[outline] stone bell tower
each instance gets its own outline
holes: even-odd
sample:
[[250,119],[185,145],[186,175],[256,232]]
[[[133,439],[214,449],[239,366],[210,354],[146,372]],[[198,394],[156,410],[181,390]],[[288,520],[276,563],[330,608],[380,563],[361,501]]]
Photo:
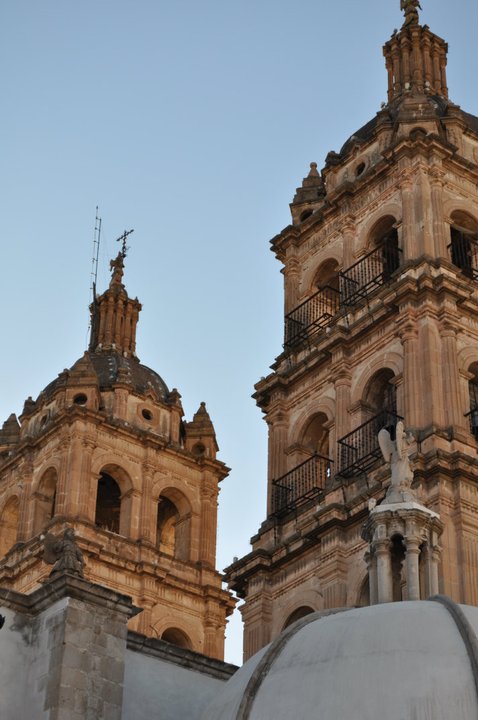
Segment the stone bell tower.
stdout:
[[91,305],[92,327],[89,348],[77,362],[46,387],[35,401],[28,399],[19,420],[12,414],[0,430],[0,587],[31,594],[48,576],[52,568],[44,562],[43,535],[62,535],[66,527],[73,528],[85,561],[84,574],[86,580],[129,596],[142,611],[131,623],[131,629],[222,660],[226,617],[235,606],[229,594],[221,588],[221,575],[215,570],[217,501],[220,484],[229,469],[215,457],[218,449],[214,428],[203,402],[191,422],[185,422],[178,390],[170,390],[156,372],[141,364],[136,354],[136,327],[141,306],[137,299],[130,299],[123,283],[124,252],[111,262],[112,275],[109,287]]
[[[367,124],[352,134],[339,152],[330,152],[320,173],[314,162],[291,204],[292,223],[270,242],[284,273],[284,349],[274,363],[272,373],[256,385],[255,399],[265,416],[269,431],[267,515],[252,543],[252,552],[227,569],[230,586],[243,598],[246,658],[279,634],[292,621],[315,610],[375,602],[376,587],[371,587],[364,555],[372,538],[375,558],[380,555],[379,540],[395,543],[394,586],[387,590],[386,600],[424,597],[437,587],[458,602],[478,604],[478,324],[478,119],[449,100],[446,75],[447,43],[419,21],[417,1],[402,2],[406,21],[384,46],[388,83],[388,102]],[[395,506],[385,518],[383,501],[391,479],[390,466],[384,463],[377,436],[385,428],[394,443],[399,420],[415,438],[409,450],[419,533],[414,531],[410,513],[401,516]],[[418,586],[406,569],[410,567],[430,578]],[[377,506],[369,516],[369,502]]]

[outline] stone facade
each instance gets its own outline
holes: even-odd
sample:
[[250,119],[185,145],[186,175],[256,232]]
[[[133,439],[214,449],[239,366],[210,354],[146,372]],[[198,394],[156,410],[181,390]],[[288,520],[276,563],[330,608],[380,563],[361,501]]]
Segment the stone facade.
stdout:
[[[292,223],[272,240],[272,249],[283,266],[285,309],[284,351],[276,360],[271,374],[257,384],[255,397],[269,427],[268,516],[252,542],[252,552],[226,570],[231,587],[244,599],[245,657],[251,656],[295,619],[311,611],[370,603],[362,524],[367,520],[369,500],[382,501],[391,478],[381,456],[376,436],[382,426],[393,432],[400,416],[414,436],[411,458],[417,502],[439,516],[443,525],[441,562],[438,569],[440,591],[461,603],[478,604],[477,452],[478,424],[478,120],[449,101],[446,77],[447,44],[425,27],[412,23],[393,35],[384,47],[389,83],[388,102],[371,121],[348,139],[339,153],[329,152],[321,174],[314,163],[291,204]],[[398,584],[401,599],[410,594],[405,573]]]
[[223,658],[225,619],[235,606],[229,594],[221,589],[221,575],[215,570],[217,501],[220,481],[226,477],[229,469],[216,458],[217,446],[214,428],[203,402],[191,422],[185,423],[179,393],[169,389],[159,375],[140,363],[136,355],[136,325],[141,304],[129,298],[122,282],[124,257],[120,254],[113,263],[111,285],[92,305],[92,329],[89,350],[68,370],[64,370],[34,401],[29,397],[18,422],[14,415],[7,420],[0,435],[0,586],[24,593],[35,591],[52,570],[44,561],[43,534],[61,535],[66,527],[73,528],[85,561],[85,579],[130,596],[143,613],[131,621],[131,628],[148,636],[159,637],[215,658]]

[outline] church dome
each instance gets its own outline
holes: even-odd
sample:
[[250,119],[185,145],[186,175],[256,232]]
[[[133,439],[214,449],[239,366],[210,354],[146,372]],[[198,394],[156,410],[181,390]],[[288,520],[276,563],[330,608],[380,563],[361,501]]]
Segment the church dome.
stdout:
[[169,391],[165,382],[156,372],[141,363],[134,357],[126,357],[120,353],[111,349],[106,351],[95,352],[87,351],[71,368],[66,375],[62,374],[46,387],[43,393],[49,399],[58,389],[64,385],[90,379],[101,391],[110,389],[116,383],[121,381],[130,386],[132,391],[140,395],[152,394],[159,401],[167,401]]
[[313,613],[291,625],[271,644],[262,649],[235,674],[203,715],[204,720],[355,720],[475,720],[478,712],[477,687],[477,652],[478,608],[457,605],[447,598],[439,596],[429,601],[390,603],[364,608]]

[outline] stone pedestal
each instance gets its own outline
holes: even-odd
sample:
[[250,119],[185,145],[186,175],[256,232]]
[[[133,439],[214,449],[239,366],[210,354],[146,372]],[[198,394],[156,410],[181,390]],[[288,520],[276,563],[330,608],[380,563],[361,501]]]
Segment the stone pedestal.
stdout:
[[[366,558],[369,571],[370,595],[372,604],[404,599],[413,600],[425,599],[439,593],[437,568],[440,551],[438,543],[443,527],[438,515],[415,501],[391,503],[385,502],[371,510],[368,521],[363,529],[362,536],[370,544]],[[402,558],[395,557],[398,547],[404,552],[402,582],[405,597],[394,597],[393,566],[401,568]]]

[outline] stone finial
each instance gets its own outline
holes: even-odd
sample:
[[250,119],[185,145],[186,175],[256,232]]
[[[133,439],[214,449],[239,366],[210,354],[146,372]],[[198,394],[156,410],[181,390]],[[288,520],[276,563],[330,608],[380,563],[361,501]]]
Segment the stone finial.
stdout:
[[407,27],[411,25],[419,25],[419,15],[418,10],[422,10],[419,0],[401,0],[400,8],[405,13],[405,19],[403,27]]
[[382,428],[378,434],[378,440],[385,462],[390,464],[391,468],[391,481],[384,502],[388,504],[406,502],[412,502],[417,500],[411,490],[411,486],[413,479],[413,472],[411,468],[408,453],[409,447],[413,441],[413,435],[405,431],[403,422],[399,421],[396,426],[395,433],[395,440],[392,441],[390,433],[386,428]]
[[83,572],[84,562],[82,553],[76,543],[74,531],[71,527],[64,530],[63,537],[59,538],[49,533],[44,537],[44,553],[43,557],[46,563],[54,565],[49,576],[51,578],[64,573],[84,578]]
[[192,421],[185,424],[185,445],[187,449],[192,451],[196,455],[214,458],[218,449],[214,427],[206,407],[205,402],[201,402],[199,408],[193,417]]
[[16,416],[13,412],[9,417],[3,424],[2,428],[0,432],[0,445],[15,445],[19,441],[20,435],[20,427]]

